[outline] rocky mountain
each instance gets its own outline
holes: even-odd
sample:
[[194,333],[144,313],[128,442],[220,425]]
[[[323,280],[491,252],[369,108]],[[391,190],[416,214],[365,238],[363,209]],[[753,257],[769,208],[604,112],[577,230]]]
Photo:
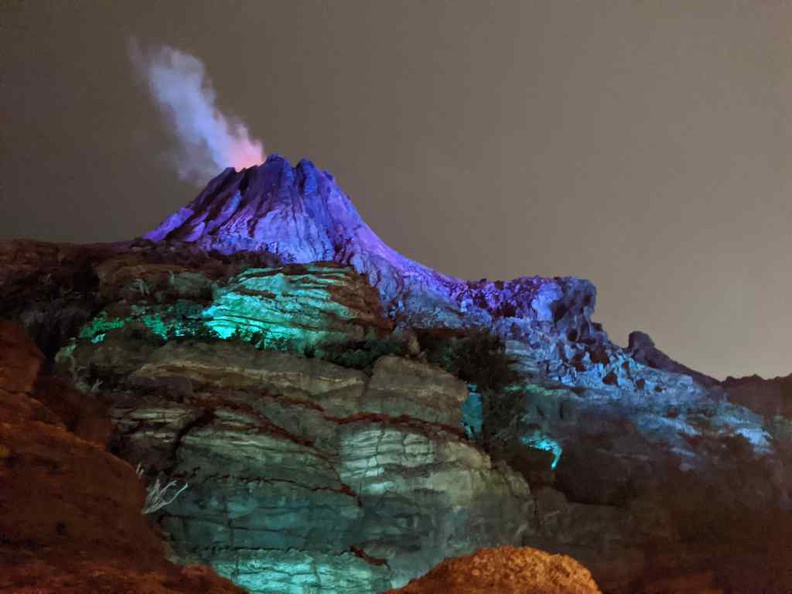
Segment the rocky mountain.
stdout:
[[789,547],[792,432],[787,408],[768,406],[778,395],[739,397],[736,385],[722,384],[666,357],[646,335],[634,334],[627,349],[616,346],[592,319],[597,291],[583,279],[526,277],[508,281],[464,281],[435,272],[392,251],[368,227],[329,174],[302,160],[295,168],[275,154],[260,166],[219,174],[195,200],[141,239],[104,246],[57,245],[26,241],[0,242],[0,317],[19,321],[45,352],[46,366],[106,408],[113,421],[111,452],[148,470],[149,484],[159,476],[189,484],[188,489],[154,516],[180,563],[205,563],[252,592],[375,592],[403,586],[444,559],[502,545],[534,547],[582,560],[604,592],[786,592],[792,588]]

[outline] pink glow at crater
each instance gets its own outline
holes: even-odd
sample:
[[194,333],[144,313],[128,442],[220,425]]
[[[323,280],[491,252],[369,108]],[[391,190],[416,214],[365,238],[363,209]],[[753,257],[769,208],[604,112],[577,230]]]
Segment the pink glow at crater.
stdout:
[[143,47],[133,39],[129,46],[130,57],[176,142],[168,157],[182,178],[202,186],[219,172],[230,166],[238,170],[263,163],[266,158],[261,140],[252,138],[245,123],[236,116],[221,111],[216,105],[217,96],[203,63],[192,55],[168,46]]

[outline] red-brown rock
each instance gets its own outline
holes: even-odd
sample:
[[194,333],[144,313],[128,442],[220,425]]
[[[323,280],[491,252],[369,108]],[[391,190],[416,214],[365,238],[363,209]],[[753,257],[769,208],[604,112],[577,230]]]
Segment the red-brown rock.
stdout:
[[42,356],[19,327],[5,323],[0,326],[0,473],[0,591],[23,594],[108,593],[122,592],[154,594],[177,592],[243,593],[240,589],[207,569],[180,568],[166,561],[164,547],[159,536],[142,512],[146,491],[132,467],[104,450],[104,446],[81,439],[65,427],[71,425],[98,443],[107,437],[99,420],[86,423],[78,411],[80,395],[61,383],[46,378],[36,389],[41,400],[52,403],[66,416],[64,420],[30,394]]
[[600,592],[589,571],[579,563],[570,557],[562,555],[553,555],[533,548],[504,546],[490,549],[481,549],[471,555],[445,560],[423,577],[413,580],[406,586],[390,593],[415,594],[483,594],[487,593],[510,594],[523,594],[529,592],[533,594],[595,594]]

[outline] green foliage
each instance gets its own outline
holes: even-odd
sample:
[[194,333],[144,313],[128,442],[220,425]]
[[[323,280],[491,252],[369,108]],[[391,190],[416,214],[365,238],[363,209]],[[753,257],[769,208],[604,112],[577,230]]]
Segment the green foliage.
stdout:
[[497,392],[518,381],[517,372],[512,369],[513,359],[506,354],[504,343],[499,337],[484,330],[474,330],[465,334],[423,330],[418,332],[419,343],[422,350],[426,352],[428,361],[443,368],[468,383],[477,386],[479,390],[486,392]]
[[375,362],[380,358],[386,355],[404,356],[406,349],[404,344],[391,340],[370,339],[359,341],[349,341],[326,345],[319,349],[310,349],[305,356],[316,356],[325,360],[345,367],[357,369],[370,373]]
[[[257,348],[263,348],[264,344],[264,333],[259,331],[254,331],[248,328],[237,327],[230,336],[224,339],[226,340],[251,344]],[[214,335],[217,339],[217,334],[215,331]]]

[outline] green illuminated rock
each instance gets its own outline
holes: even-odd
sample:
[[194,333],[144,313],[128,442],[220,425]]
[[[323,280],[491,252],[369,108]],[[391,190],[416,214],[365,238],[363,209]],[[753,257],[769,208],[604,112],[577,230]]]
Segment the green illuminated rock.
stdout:
[[444,371],[419,361],[386,356],[374,364],[372,375],[297,354],[260,350],[245,342],[181,340],[142,350],[127,338],[132,357],[124,357],[117,336],[100,343],[83,342],[83,354],[112,352],[122,360],[136,360],[136,368],[115,386],[112,396],[118,431],[117,448],[129,460],[188,482],[191,488],[162,511],[160,522],[181,562],[203,562],[254,592],[375,592],[406,583],[444,558],[505,542],[517,545],[529,531],[533,505],[528,485],[516,472],[492,462],[487,454],[466,441],[461,425],[460,404],[468,397],[465,384]]
[[369,334],[391,330],[392,325],[382,316],[378,294],[365,280],[352,270],[331,265],[292,266],[280,269],[250,269],[234,278],[224,287],[218,290],[212,305],[205,310],[208,326],[224,339],[237,334],[256,337],[261,346],[298,351],[324,344],[363,339]]

